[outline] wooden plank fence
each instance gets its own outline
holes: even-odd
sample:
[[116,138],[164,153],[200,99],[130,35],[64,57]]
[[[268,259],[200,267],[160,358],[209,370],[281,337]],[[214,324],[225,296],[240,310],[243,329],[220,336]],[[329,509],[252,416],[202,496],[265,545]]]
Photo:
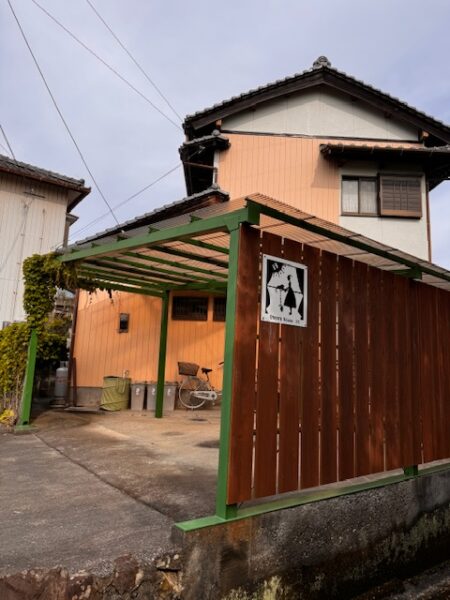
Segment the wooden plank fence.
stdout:
[[[448,292],[299,243],[244,226],[241,230],[238,275],[229,473],[227,502],[231,504],[450,457],[450,296]],[[256,285],[261,270],[262,254],[276,255],[308,266],[308,319],[306,328],[263,322],[260,318],[260,284]]]

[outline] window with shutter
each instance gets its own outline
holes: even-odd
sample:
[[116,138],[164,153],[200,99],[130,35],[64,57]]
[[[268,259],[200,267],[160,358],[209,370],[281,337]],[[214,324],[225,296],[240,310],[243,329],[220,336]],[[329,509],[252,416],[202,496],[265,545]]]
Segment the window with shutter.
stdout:
[[172,319],[175,320],[200,321],[207,321],[208,315],[208,297],[175,296],[173,299],[172,308]]
[[418,217],[422,217],[422,206],[421,177],[380,176],[380,214],[386,216]]
[[213,302],[213,321],[219,321],[226,322],[226,297],[214,297]]

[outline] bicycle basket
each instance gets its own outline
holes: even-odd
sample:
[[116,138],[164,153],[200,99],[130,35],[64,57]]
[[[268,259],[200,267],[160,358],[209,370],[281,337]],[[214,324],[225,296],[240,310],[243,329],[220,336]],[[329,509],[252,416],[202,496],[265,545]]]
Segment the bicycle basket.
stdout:
[[180,375],[191,376],[196,376],[198,372],[199,368],[199,365],[195,363],[185,362],[178,362],[178,370]]

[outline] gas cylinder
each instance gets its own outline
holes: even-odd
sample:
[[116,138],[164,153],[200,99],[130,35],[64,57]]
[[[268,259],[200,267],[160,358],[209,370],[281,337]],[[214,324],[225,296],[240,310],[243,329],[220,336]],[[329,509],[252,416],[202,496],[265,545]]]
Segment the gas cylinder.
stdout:
[[66,397],[68,386],[68,369],[67,362],[62,361],[56,371],[55,381],[54,394],[55,399],[63,399]]

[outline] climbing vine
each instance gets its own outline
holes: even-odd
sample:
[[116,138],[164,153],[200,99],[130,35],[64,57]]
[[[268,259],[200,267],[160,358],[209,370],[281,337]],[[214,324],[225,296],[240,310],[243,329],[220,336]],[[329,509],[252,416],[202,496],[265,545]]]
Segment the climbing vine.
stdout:
[[92,292],[98,287],[91,280],[77,275],[75,266],[61,263],[54,253],[45,255],[33,255],[25,260],[23,264],[24,286],[24,309],[27,316],[25,322],[13,323],[0,331],[0,423],[4,414],[13,423],[18,411],[26,366],[29,337],[32,329],[36,330],[38,337],[38,350],[37,367],[60,361],[66,351],[66,341],[71,319],[67,317],[56,317],[52,315],[57,289],[73,291],[79,288]]

